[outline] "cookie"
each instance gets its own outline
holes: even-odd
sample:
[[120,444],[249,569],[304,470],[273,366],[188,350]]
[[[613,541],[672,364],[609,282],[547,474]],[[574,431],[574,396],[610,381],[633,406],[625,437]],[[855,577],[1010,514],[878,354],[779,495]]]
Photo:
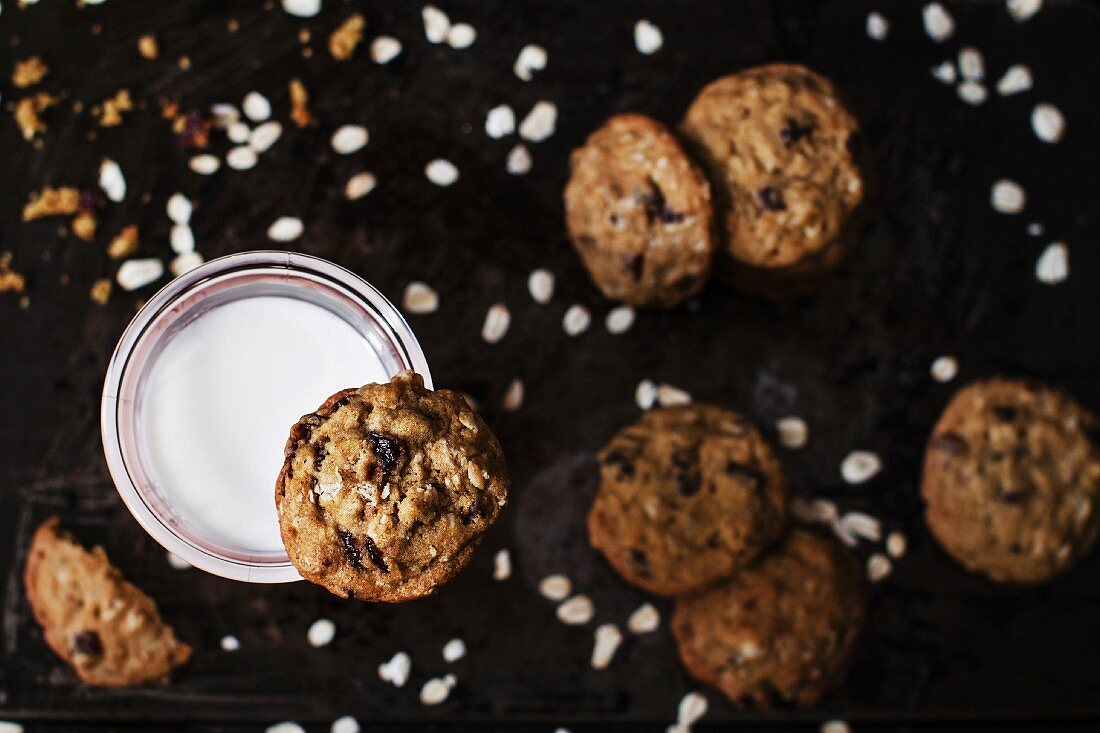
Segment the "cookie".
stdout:
[[723,77],[706,86],[692,102],[679,129],[692,151],[696,153],[711,181],[721,238],[715,273],[720,279],[746,292],[776,298],[802,294],[813,289],[839,266],[859,236],[865,183],[859,160],[859,126],[831,82],[801,65],[770,64]]
[[172,628],[162,621],[154,601],[125,579],[110,563],[102,547],[87,550],[60,528],[58,517],[46,521],[36,530],[26,564],[24,577],[28,600],[48,644],[87,684],[115,687],[167,682],[172,672],[190,659],[193,649],[177,640]]
[[467,564],[485,532],[493,525],[507,500],[508,480],[503,450],[490,429],[458,393],[446,390],[428,391],[419,375],[406,371],[395,376],[389,384],[372,384],[339,392],[293,427],[285,448],[285,461],[276,485],[276,502],[282,538],[291,561],[303,577],[340,596],[370,601],[402,602],[432,594]]
[[679,142],[661,123],[639,114],[622,114],[611,118],[571,155],[571,175],[564,192],[567,229],[574,245],[595,284],[607,298],[642,307],[664,308],[674,306],[700,291],[709,277],[716,243],[712,231],[712,209],[709,185],[701,171],[685,154]]
[[1039,583],[1065,570],[1094,546],[1100,524],[1096,507],[1100,501],[1100,453],[1097,442],[1100,428],[1094,415],[1060,391],[1031,380],[994,378],[969,384],[955,394],[935,426],[926,448],[921,488],[927,524],[940,545],[964,567],[999,582]]
[[759,562],[733,576],[727,583],[677,601],[670,624],[682,662],[692,676],[719,689],[735,704],[768,709],[776,705],[812,706],[843,681],[855,654],[866,614],[863,575],[855,557],[832,540],[805,529],[793,529],[780,545],[769,551]]
[[742,415],[705,404],[653,410],[615,435],[599,454],[600,485],[587,518],[590,542],[628,582],[659,595],[674,596],[705,587],[748,565],[781,534],[786,520],[786,480],[779,462],[759,432]]

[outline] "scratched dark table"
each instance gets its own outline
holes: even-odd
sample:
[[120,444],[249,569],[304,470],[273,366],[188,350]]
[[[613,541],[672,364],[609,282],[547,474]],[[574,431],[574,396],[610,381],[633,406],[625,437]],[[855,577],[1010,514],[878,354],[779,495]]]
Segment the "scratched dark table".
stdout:
[[[909,536],[910,552],[872,593],[869,636],[849,682],[817,711],[739,712],[711,692],[707,726],[811,730],[830,717],[844,717],[862,730],[984,723],[983,729],[1093,729],[1100,724],[1100,555],[1052,583],[1031,590],[996,587],[958,569],[935,547],[921,521],[916,479],[923,440],[954,386],[934,383],[927,367],[940,354],[958,355],[961,381],[993,373],[1036,374],[1099,408],[1100,229],[1095,216],[1100,165],[1100,15],[1083,3],[1052,0],[1027,24],[1013,22],[1000,2],[949,2],[958,30],[942,45],[924,35],[916,2],[768,3],[441,2],[452,18],[476,26],[477,42],[464,52],[426,42],[416,2],[334,2],[315,19],[294,19],[272,3],[116,0],[91,8],[54,0],[23,10],[7,0],[0,16],[0,89],[5,107],[23,94],[7,81],[14,60],[41,53],[51,70],[42,88],[67,96],[50,114],[41,150],[22,140],[7,111],[0,120],[0,248],[27,277],[26,308],[13,293],[0,294],[0,719],[24,721],[29,730],[257,730],[289,718],[320,732],[338,715],[354,714],[372,730],[662,730],[693,683],[681,670],[667,631],[627,639],[607,672],[589,668],[593,626],[564,627],[535,586],[549,572],[565,572],[597,603],[597,622],[622,622],[646,597],[620,581],[586,545],[582,519],[594,487],[594,451],[621,425],[637,417],[633,388],[643,377],[676,384],[701,399],[739,408],[767,429],[782,414],[803,415],[812,434],[805,450],[783,453],[796,492],[871,512]],[[345,602],[308,583],[259,587],[172,568],[119,502],[102,458],[98,421],[101,381],[114,344],[139,303],[156,289],[115,293],[104,308],[89,301],[90,283],[115,273],[103,245],[124,224],[140,224],[143,256],[170,258],[165,200],[179,190],[197,202],[191,225],[205,257],[271,246],[264,231],[279,215],[301,216],[306,230],[292,248],[333,260],[370,280],[396,302],[411,279],[429,281],[442,295],[438,313],[411,318],[438,383],[473,394],[507,450],[514,482],[512,503],[469,568],[434,598],[396,607]],[[722,73],[780,58],[806,62],[838,81],[862,120],[880,184],[864,242],[845,270],[814,297],[777,306],[713,287],[679,310],[641,314],[629,333],[612,337],[601,323],[610,307],[590,284],[564,236],[560,200],[569,151],[611,113],[637,109],[674,125],[697,90]],[[171,687],[100,691],[83,685],[46,647],[27,607],[20,576],[30,532],[52,513],[89,543],[100,543],[196,650],[194,661]],[[251,171],[199,176],[158,110],[159,99],[178,99],[184,110],[240,100],[251,89],[270,97],[285,134]],[[56,220],[21,223],[20,206],[44,184],[92,187],[103,155],[119,161],[130,185],[125,202],[105,207],[94,245],[60,234]],[[984,51],[990,85],[1011,63],[1026,62],[1036,74],[1034,91],[969,107],[929,71],[967,44]],[[508,102],[522,115],[541,98],[561,108],[556,135],[531,147],[533,171],[513,178],[503,165],[515,138],[492,140],[482,130],[487,109]],[[383,32],[401,39],[405,51],[388,66],[374,65],[363,46],[349,63],[329,57],[326,35],[354,9],[368,17],[367,40]],[[95,103],[127,86],[140,106],[117,128],[101,129],[71,102]],[[1071,247],[1071,276],[1058,287],[1036,283],[1033,264],[1045,245],[1059,239]],[[866,486],[845,486],[837,465],[856,446],[884,456],[884,471]],[[1055,102],[1069,122],[1057,146],[1037,141],[1027,120],[1036,101]],[[1018,180],[1028,191],[1027,209],[1019,216],[998,215],[989,205],[990,185],[1001,176]],[[288,123],[287,81],[294,76],[307,85],[318,126],[300,131]],[[487,346],[478,336],[487,306],[500,300],[512,308],[513,324],[502,344]],[[367,125],[371,143],[356,155],[335,156],[328,136],[344,122]],[[515,55],[529,41],[547,47],[550,65],[525,84],[511,72]],[[376,666],[400,649],[413,656],[413,677],[403,690],[381,683]],[[453,671],[460,683],[444,705],[424,708],[416,696],[425,679]],[[642,16],[662,27],[666,45],[652,57],[634,50],[631,28]],[[548,266],[559,283],[552,304],[537,306],[526,293],[527,274]],[[449,189],[427,182],[422,168],[436,156],[454,160],[462,175]],[[593,309],[593,327],[576,338],[564,336],[560,319],[573,302]],[[378,175],[378,188],[359,202],[344,199],[343,182],[363,169]],[[320,650],[307,645],[306,628],[321,615],[336,621],[337,639]],[[886,42],[870,41],[863,26],[870,9],[882,10],[893,23]],[[522,410],[504,413],[501,396],[516,376],[528,385]],[[506,583],[491,580],[493,554],[509,547],[516,570]],[[466,640],[470,654],[454,666],[443,663],[439,648],[454,635]],[[138,57],[136,39],[155,31],[162,49],[157,62]],[[241,639],[240,652],[219,650],[226,633]],[[312,57],[303,58],[300,30],[311,30]],[[1046,226],[1041,239],[1025,233],[1030,221]],[[212,152],[224,155],[228,141],[215,134]]]

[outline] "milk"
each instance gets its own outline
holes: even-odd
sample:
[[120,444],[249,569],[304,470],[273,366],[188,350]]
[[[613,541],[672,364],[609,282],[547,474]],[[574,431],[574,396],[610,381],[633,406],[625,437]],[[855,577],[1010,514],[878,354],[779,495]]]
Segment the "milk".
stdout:
[[340,389],[389,380],[390,374],[365,338],[347,322],[322,307],[290,297],[260,296],[231,301],[213,308],[179,331],[164,347],[149,370],[140,408],[140,423],[149,472],[159,494],[167,498],[180,520],[227,546],[254,553],[283,553],[274,502],[274,484],[283,462],[283,449],[292,425]]

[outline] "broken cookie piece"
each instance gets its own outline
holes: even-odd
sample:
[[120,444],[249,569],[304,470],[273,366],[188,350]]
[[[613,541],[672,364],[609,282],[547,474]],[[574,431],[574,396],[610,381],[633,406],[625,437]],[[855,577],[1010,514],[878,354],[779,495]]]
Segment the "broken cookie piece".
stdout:
[[60,528],[58,518],[54,517],[43,523],[35,533],[25,570],[25,582],[28,599],[49,646],[89,684],[115,687],[167,682],[172,672],[190,659],[193,649],[177,640],[172,628],[162,621],[154,601],[125,579],[110,563],[102,548],[86,549]]

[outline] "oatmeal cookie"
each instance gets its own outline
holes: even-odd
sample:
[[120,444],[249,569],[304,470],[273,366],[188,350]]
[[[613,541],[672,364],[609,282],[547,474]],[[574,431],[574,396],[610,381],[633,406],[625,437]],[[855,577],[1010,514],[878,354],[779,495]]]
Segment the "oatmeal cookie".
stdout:
[[768,551],[760,561],[710,590],[677,600],[670,624],[683,664],[694,677],[719,689],[734,703],[765,709],[781,703],[810,707],[841,682],[852,662],[866,615],[863,576],[857,559],[833,540],[804,529],[793,529],[780,545]]
[[402,602],[431,594],[466,566],[484,533],[493,525],[507,500],[508,478],[502,448],[488,427],[459,394],[448,390],[427,391],[419,374],[402,371],[389,384],[373,384],[336,393],[314,413],[304,416],[292,429],[285,450],[286,459],[276,485],[276,501],[282,538],[292,563],[306,579],[323,586],[336,595],[372,601]]
[[651,592],[671,596],[693,591],[722,579],[751,563],[782,532],[786,519],[786,481],[779,462],[759,432],[742,415],[705,404],[653,410],[615,435],[600,453],[600,486],[588,516],[589,539],[624,579]]
[[593,281],[608,298],[637,306],[661,308],[674,306],[701,290],[709,276],[715,246],[709,185],[700,170],[685,154],[679,142],[661,123],[639,114],[622,114],[611,118],[571,155],[571,175],[564,193],[567,226],[570,237]]
[[1096,442],[1100,431],[1095,415],[1061,392],[1032,380],[994,378],[973,383],[957,391],[936,425],[926,448],[921,491],[926,505],[926,522],[941,546],[965,567],[1000,582],[1039,583],[1065,570],[1094,546],[1100,525],[1097,505],[1100,500],[1100,451]]
[[809,291],[839,266],[854,244],[861,226],[865,181],[861,171],[859,126],[830,81],[800,65],[771,63],[715,80],[701,91],[689,108],[679,128],[692,151],[696,152],[711,180],[722,241],[715,273],[727,283],[751,293],[779,299]]
[[49,646],[90,685],[115,687],[167,682],[172,672],[190,659],[193,649],[177,640],[172,628],[162,621],[154,601],[125,579],[110,563],[102,547],[87,550],[60,528],[58,518],[54,517],[43,523],[35,533],[26,565],[24,579],[29,602]]

